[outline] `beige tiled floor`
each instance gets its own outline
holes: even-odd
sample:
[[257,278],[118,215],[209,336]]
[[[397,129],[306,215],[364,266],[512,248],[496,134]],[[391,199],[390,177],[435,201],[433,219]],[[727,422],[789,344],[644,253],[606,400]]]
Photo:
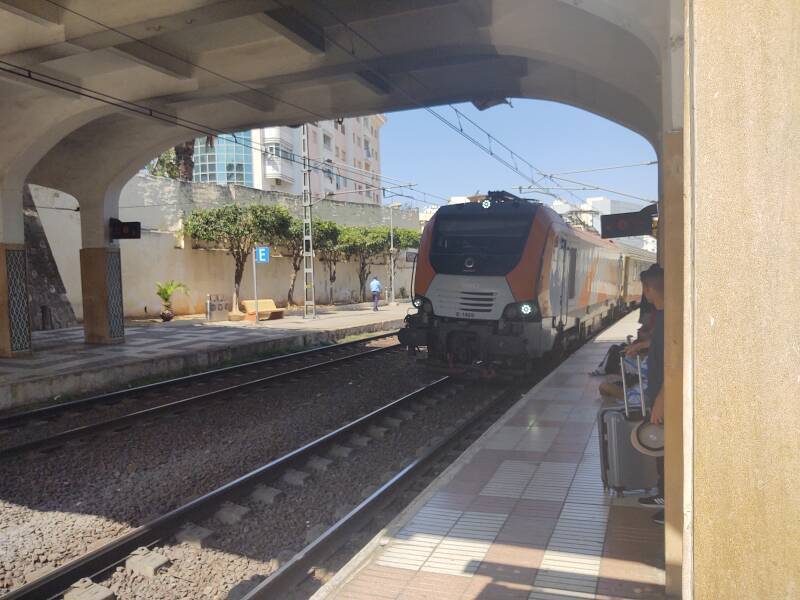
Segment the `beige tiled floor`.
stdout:
[[598,379],[589,376],[610,344],[635,330],[635,315],[631,315],[585,346],[525,396],[443,476],[433,492],[405,522],[398,523],[389,542],[364,563],[347,565],[353,573],[345,581],[321,590],[317,597],[344,599],[535,600],[663,598],[663,531],[649,520],[653,511],[633,506],[630,499],[614,499],[604,491],[599,473],[599,449],[595,421],[599,400],[597,392]]

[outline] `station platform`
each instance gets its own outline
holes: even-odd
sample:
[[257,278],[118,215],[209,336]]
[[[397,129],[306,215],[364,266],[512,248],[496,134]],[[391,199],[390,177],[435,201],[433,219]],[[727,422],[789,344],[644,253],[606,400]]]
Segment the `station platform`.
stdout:
[[402,599],[471,600],[664,599],[663,528],[650,520],[655,510],[639,507],[634,496],[612,497],[603,488],[600,472],[599,445],[595,420],[600,401],[598,386],[602,378],[590,376],[612,343],[622,341],[637,329],[637,312],[625,317],[580,349],[525,395],[385,529],[313,596],[314,600],[349,600]]
[[383,306],[375,313],[369,305],[355,305],[334,309],[322,309],[315,320],[308,320],[299,315],[291,315],[275,320],[228,322],[208,322],[202,319],[180,319],[168,323],[126,324],[124,343],[112,345],[85,344],[83,327],[33,332],[33,353],[28,356],[0,360],[0,412],[17,409],[55,399],[64,400],[69,397],[89,394],[122,387],[135,382],[154,380],[217,366],[275,352],[296,350],[334,342],[353,335],[398,329],[411,304],[401,303],[394,306]]

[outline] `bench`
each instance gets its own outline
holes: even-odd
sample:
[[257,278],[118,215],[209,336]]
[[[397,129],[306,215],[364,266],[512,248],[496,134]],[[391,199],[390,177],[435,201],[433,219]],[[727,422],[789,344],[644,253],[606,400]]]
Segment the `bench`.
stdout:
[[[278,308],[273,299],[258,299],[258,316],[262,319],[266,318],[270,320],[282,318],[286,309]],[[256,317],[256,300],[245,300],[240,302],[246,315],[245,319],[255,321]]]

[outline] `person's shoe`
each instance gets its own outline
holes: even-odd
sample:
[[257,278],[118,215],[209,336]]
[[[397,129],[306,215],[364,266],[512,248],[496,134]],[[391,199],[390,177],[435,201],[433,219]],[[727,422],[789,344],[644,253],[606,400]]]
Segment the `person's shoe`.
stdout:
[[652,516],[652,521],[657,524],[662,525],[664,525],[664,519],[665,515],[664,510],[661,510]]
[[664,499],[663,495],[657,494],[656,495],[643,497],[639,498],[638,502],[640,506],[660,508],[664,506]]

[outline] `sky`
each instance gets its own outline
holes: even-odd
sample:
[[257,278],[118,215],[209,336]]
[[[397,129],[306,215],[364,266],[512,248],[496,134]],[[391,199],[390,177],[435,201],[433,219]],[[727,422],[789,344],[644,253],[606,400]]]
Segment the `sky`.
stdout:
[[[546,174],[654,161],[657,157],[650,144],[639,135],[610,121],[577,108],[546,101],[516,99],[511,101],[513,106],[502,105],[480,112],[470,104],[460,104],[456,107],[517,154]],[[527,181],[422,109],[387,114],[387,123],[381,130],[381,167],[383,175],[416,184],[418,190],[446,197],[502,189],[516,193],[513,186],[528,185]],[[655,199],[657,195],[657,165],[565,176],[570,179],[601,186],[644,198]],[[625,200],[629,199],[604,191],[571,190],[580,198],[602,195]],[[456,124],[456,114],[448,107],[435,107],[436,111]],[[577,199],[566,191],[553,191],[566,201],[577,204]],[[583,186],[560,182],[564,187],[575,188]],[[477,130],[466,124],[467,131],[477,134]],[[554,186],[552,182],[545,181],[539,185]],[[550,200],[549,196],[537,196],[544,201]]]

